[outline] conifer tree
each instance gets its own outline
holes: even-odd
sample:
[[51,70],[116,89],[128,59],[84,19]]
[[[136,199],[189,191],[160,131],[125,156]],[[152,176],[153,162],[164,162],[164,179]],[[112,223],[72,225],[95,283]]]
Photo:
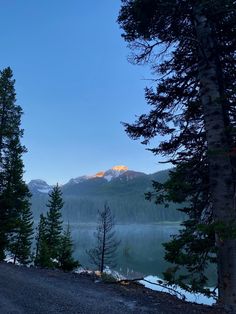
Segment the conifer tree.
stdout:
[[27,186],[23,180],[23,170],[22,153],[24,152],[24,148],[20,144],[18,136],[15,136],[15,138],[11,139],[9,146],[9,152],[6,160],[7,168],[6,166],[7,179],[9,190],[9,196],[12,200],[12,204],[14,209],[14,213],[9,217],[9,225],[11,226],[10,230],[8,249],[14,258],[14,263],[17,261],[23,264],[27,264],[31,253],[31,249],[33,229],[33,219],[29,199],[31,195],[30,194]]
[[70,227],[68,223],[67,229],[62,233],[61,240],[59,252],[59,259],[58,257],[59,264],[59,268],[63,269],[65,271],[70,271],[79,266],[79,262],[74,259],[73,256],[73,242],[71,236]]
[[63,206],[62,192],[57,184],[49,195],[49,198],[47,206],[49,208],[45,218],[42,213],[40,216],[40,221],[37,229],[36,242],[36,251],[35,264],[42,267],[58,267],[58,264],[61,251],[62,231],[62,220],[61,209]]
[[34,263],[36,266],[47,267],[51,267],[52,265],[46,239],[47,225],[46,218],[42,213],[40,216],[40,220],[38,225],[35,239],[36,241],[36,246],[35,259]]
[[105,203],[103,210],[98,210],[98,221],[97,230],[94,235],[96,240],[96,244],[94,248],[93,248],[86,252],[89,256],[92,263],[99,268],[100,272],[103,273],[105,266],[115,267],[116,263],[115,264],[116,252],[120,241],[117,240],[115,236],[114,225],[114,218],[111,211],[110,207]]
[[62,230],[62,223],[63,223],[62,219],[61,210],[63,206],[62,192],[57,184],[49,195],[49,200],[47,206],[49,209],[47,213],[46,222],[46,241],[50,256],[53,259],[57,259],[59,254],[60,243]]
[[11,253],[14,257],[14,264],[15,264],[17,260],[20,264],[27,264],[30,262],[31,252],[32,241],[33,229],[33,219],[30,207],[26,206],[27,207],[23,208],[17,222],[15,231],[11,239],[10,240],[10,245],[9,249]]
[[[154,183],[157,204],[171,201],[185,203],[179,208],[190,216],[184,224],[184,228],[167,246],[166,258],[176,265],[167,273],[168,279],[173,282],[187,286],[189,279],[193,290],[203,290],[206,283],[205,269],[209,262],[216,261],[218,270],[218,280],[219,298],[221,302],[232,307],[236,312],[236,220],[235,201],[236,171],[236,156],[235,152],[236,136],[235,128],[236,124],[235,97],[236,77],[235,57],[236,19],[236,3],[232,0],[195,0],[185,1],[169,0],[123,0],[118,20],[124,31],[123,36],[133,51],[132,61],[139,64],[150,63],[156,78],[153,82],[156,87],[146,89],[146,99],[151,108],[149,113],[141,115],[134,124],[125,124],[126,130],[133,139],[142,139],[143,144],[148,145],[157,136],[162,137],[157,146],[150,150],[155,154],[161,154],[176,167],[170,174],[170,180],[164,184]],[[180,266],[187,266],[189,273],[186,277],[178,272]]]
[[[6,248],[9,248],[9,240],[12,233],[16,234],[21,215],[26,213],[24,211],[30,211],[29,207],[30,207],[29,201],[30,195],[28,188],[23,179],[24,164],[23,166],[22,156],[26,151],[25,147],[21,145],[20,140],[23,134],[23,131],[20,127],[22,111],[21,107],[16,104],[16,96],[15,94],[13,74],[11,68],[7,68],[0,72],[0,260],[4,260]],[[30,236],[28,240],[30,243]]]

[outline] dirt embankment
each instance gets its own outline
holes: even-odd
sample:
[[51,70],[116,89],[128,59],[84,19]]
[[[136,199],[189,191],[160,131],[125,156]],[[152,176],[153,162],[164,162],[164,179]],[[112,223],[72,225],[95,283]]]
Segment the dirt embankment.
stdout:
[[187,303],[167,294],[159,292],[155,292],[135,284],[124,285],[116,284],[108,284],[100,282],[95,282],[94,278],[86,275],[80,275],[58,271],[22,267],[18,267],[10,264],[0,263],[0,314],[39,314],[64,313],[73,314],[77,313],[100,314],[112,314],[145,313],[150,314],[154,313],[163,314],[224,314],[223,310],[219,308]]

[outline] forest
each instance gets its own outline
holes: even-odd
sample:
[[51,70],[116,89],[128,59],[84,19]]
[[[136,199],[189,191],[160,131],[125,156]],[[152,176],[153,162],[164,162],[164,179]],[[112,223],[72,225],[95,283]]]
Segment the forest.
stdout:
[[[0,261],[4,261],[9,254],[15,263],[26,264],[32,263],[36,266],[69,270],[76,268],[80,263],[73,258],[73,245],[69,222],[66,229],[67,220],[79,222],[94,222],[94,216],[99,217],[96,235],[97,246],[87,252],[102,272],[106,263],[104,259],[107,252],[107,265],[120,243],[115,238],[113,210],[118,223],[130,222],[141,223],[167,221],[181,221],[180,231],[164,244],[165,260],[172,265],[164,273],[164,278],[169,285],[177,285],[186,291],[203,293],[209,296],[213,294],[221,305],[232,313],[236,312],[236,131],[236,53],[236,1],[230,0],[121,0],[117,22],[121,30],[123,42],[127,44],[130,52],[129,60],[132,64],[144,66],[150,69],[153,77],[145,89],[145,100],[148,106],[142,114],[139,107],[134,122],[123,121],[122,125],[129,138],[138,141],[156,157],[161,156],[171,169],[165,173],[165,179],[158,180],[158,176],[136,178],[131,187],[130,182],[123,183],[118,180],[109,184],[100,179],[75,186],[67,185],[55,185],[47,195],[31,193],[24,179],[24,156],[27,151],[23,139],[22,117],[23,110],[16,100],[15,81],[12,68],[8,66],[0,70]],[[207,287],[207,270],[213,263],[217,267],[217,285],[213,291]]]

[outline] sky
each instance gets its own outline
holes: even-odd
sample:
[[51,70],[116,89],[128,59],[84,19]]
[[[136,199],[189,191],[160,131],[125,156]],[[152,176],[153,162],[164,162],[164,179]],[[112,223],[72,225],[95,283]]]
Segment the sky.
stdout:
[[51,184],[64,184],[70,179],[86,174],[93,174],[99,171],[108,169],[115,165],[127,165],[129,169],[151,173],[168,167],[158,162],[162,159],[152,155],[139,141],[131,140],[126,134],[122,125],[122,121],[131,123],[135,121],[135,117],[149,110],[144,98],[144,88],[150,84],[148,80],[151,76],[150,71],[147,66],[135,66],[126,61],[130,51],[121,36],[122,31],[116,22],[121,2],[117,0],[89,0],[83,1],[69,0],[0,0],[1,7],[0,14],[0,28],[2,33],[0,47],[0,68],[11,66],[16,82],[17,103],[21,105],[23,109],[22,126],[25,131],[23,141],[28,150],[24,157],[25,169],[25,180],[42,179]]

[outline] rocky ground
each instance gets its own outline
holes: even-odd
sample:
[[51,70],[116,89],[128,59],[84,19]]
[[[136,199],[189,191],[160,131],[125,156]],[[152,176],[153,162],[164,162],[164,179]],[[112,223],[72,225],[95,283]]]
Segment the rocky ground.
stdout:
[[220,308],[194,304],[182,301],[171,295],[164,293],[152,291],[134,283],[125,285],[100,282],[93,276],[75,274],[43,269],[20,267],[5,263],[0,263],[0,314],[13,314],[70,313],[68,314],[83,313],[95,314],[104,313],[108,314],[125,313],[141,313],[176,314],[180,313],[187,314],[224,314],[224,311]]

